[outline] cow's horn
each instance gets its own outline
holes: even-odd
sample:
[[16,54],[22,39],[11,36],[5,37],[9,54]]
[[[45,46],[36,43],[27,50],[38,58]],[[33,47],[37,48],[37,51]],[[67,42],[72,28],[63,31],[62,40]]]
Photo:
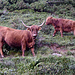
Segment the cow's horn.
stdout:
[[28,26],[21,20],[22,23],[25,27],[30,28],[30,26]]
[[42,27],[44,25],[45,21],[42,21],[44,22],[40,25],[38,26]]

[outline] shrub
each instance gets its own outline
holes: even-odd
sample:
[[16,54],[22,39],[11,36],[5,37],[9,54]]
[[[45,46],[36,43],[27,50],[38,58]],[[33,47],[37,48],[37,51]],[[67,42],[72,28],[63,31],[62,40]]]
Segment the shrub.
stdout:
[[36,2],[34,4],[33,2],[30,6],[32,10],[33,9],[36,11],[43,11],[44,9],[45,4],[44,3]]
[[39,0],[22,0],[26,3],[30,3],[29,4],[34,2]]
[[14,4],[15,3],[16,5],[17,1],[18,0],[9,0],[7,1],[11,4]]
[[29,8],[29,4],[27,2],[27,4],[22,1],[19,2],[15,3],[17,4],[13,4],[9,6],[7,6],[7,9],[11,11],[18,9],[19,10],[20,9]]
[[[64,0],[63,4],[61,3],[61,0],[60,1],[57,0],[59,2],[59,4],[56,2],[56,0],[55,1],[53,1],[55,3],[52,5],[47,2],[47,0],[1,0],[1,2],[0,2],[0,7],[2,10],[5,6],[7,9],[12,11],[17,9],[25,9],[26,7],[27,9],[31,8],[31,9],[34,9],[35,11],[39,11],[42,12],[42,11],[45,11],[45,12],[56,13],[56,11],[58,11],[58,14],[60,13],[60,14],[67,14],[63,12],[67,12],[67,10],[68,10],[68,12],[70,12],[68,15],[71,13],[72,16],[72,13],[74,14],[74,11],[73,12],[71,12],[72,10],[70,10],[70,7],[68,7],[66,8],[66,7],[61,7],[66,5],[72,5],[71,9],[75,6],[75,2],[73,0],[70,0],[68,1],[68,0]],[[62,9],[65,8],[64,10],[60,10]],[[60,6],[60,5],[62,5]],[[51,1],[51,0],[50,1]],[[69,10],[68,9],[69,9]]]

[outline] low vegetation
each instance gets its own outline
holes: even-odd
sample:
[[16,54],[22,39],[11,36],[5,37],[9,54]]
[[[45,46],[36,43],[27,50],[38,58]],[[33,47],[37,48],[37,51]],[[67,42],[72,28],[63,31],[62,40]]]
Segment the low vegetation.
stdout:
[[21,75],[19,74],[24,75],[28,75],[26,74],[30,75],[34,75],[32,74],[37,75],[42,75],[40,74],[47,75],[54,75],[54,74],[58,75],[62,74],[62,75],[66,74],[67,75],[71,75],[75,73],[75,64],[74,66],[75,62],[73,59],[75,58],[71,57],[71,58],[63,56],[64,57],[61,57],[53,56],[49,54],[50,55],[44,56],[45,55],[40,56],[42,55],[38,56],[34,57],[36,58],[28,56],[23,58],[24,57],[9,57],[2,59],[0,59],[1,62],[0,63],[1,67],[0,65],[0,73],[1,75],[5,74],[8,75],[6,74],[11,75],[15,75],[13,74],[18,75],[16,74]]
[[[0,75],[74,75],[75,73],[75,38],[73,34],[73,32],[67,33],[63,32],[64,36],[62,37],[60,36],[60,32],[59,32],[54,36],[56,37],[52,37],[54,30],[53,26],[50,25],[48,26],[44,24],[44,25],[41,30],[40,30],[36,39],[35,49],[35,53],[36,55],[37,56],[33,57],[31,52],[30,50],[26,51],[25,52],[25,57],[21,57],[21,49],[12,48],[7,45],[4,45],[3,50],[5,57],[6,58],[0,58]],[[24,30],[26,29],[21,22],[21,20],[23,20],[25,24],[29,26],[34,25],[38,25],[42,23],[48,16],[53,16],[55,18],[63,18],[75,20],[75,4],[74,0],[64,0],[64,3],[58,2],[54,2],[58,0],[54,0],[53,4],[51,6],[50,3],[51,0],[30,0],[30,3],[29,0],[1,0],[0,9],[1,7],[0,14],[0,26],[4,26],[13,28],[17,29]],[[12,1],[12,3],[9,2]]]

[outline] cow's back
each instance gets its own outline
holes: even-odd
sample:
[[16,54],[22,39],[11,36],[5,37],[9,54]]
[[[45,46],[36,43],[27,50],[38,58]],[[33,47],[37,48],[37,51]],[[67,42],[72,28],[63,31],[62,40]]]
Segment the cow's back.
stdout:
[[9,29],[9,31],[10,31],[17,30],[12,28],[1,26],[0,27],[0,34],[4,37]]

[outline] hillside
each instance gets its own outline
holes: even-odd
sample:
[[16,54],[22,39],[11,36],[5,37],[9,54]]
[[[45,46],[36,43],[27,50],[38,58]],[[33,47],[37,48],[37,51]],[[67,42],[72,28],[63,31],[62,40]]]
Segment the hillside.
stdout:
[[[0,56],[0,74],[3,75],[3,74],[10,75],[29,75],[65,75],[71,75],[75,74],[75,38],[73,34],[73,32],[67,33],[63,32],[64,36],[62,37],[60,36],[60,32],[57,33],[55,37],[52,37],[54,30],[53,26],[49,25],[48,26],[44,24],[44,25],[41,30],[40,30],[36,39],[35,49],[35,53],[36,55],[37,56],[33,57],[31,52],[30,50],[26,51],[25,52],[25,57],[21,57],[21,49],[12,48],[6,45],[4,45],[3,50],[5,57],[6,58],[1,58]],[[75,20],[75,4],[74,0],[40,0],[0,0],[0,26],[4,26],[8,27],[22,30],[26,29],[23,25],[20,20],[23,20],[25,24],[29,26],[34,25],[39,25],[49,16],[51,16],[55,18],[63,18],[68,19]]]

